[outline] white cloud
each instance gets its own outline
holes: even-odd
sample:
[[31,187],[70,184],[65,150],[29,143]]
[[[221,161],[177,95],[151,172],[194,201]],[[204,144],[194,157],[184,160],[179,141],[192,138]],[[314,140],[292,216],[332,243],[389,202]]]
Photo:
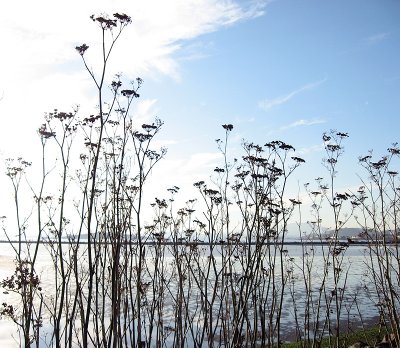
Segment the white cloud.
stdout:
[[140,125],[145,124],[152,123],[157,115],[158,110],[155,105],[157,101],[157,99],[145,99],[137,101],[137,103],[133,105],[132,114],[132,120],[133,118],[135,124]]
[[[166,76],[177,80],[181,78],[179,64],[186,59],[200,59],[213,52],[214,46],[204,36],[198,45],[201,36],[262,15],[268,0],[121,0],[95,0],[59,2],[51,0],[29,1],[31,0],[0,2],[0,28],[3,49],[0,58],[0,113],[2,120],[0,131],[0,153],[5,157],[13,157],[21,155],[35,163],[40,153],[40,143],[36,131],[43,121],[43,114],[56,108],[68,112],[76,104],[81,104],[80,115],[84,117],[92,113],[98,101],[93,90],[93,83],[82,65],[81,58],[74,48],[84,43],[90,47],[85,55],[89,67],[98,76],[101,65],[101,35],[97,27],[88,17],[93,14],[122,12],[132,16],[133,23],[127,27],[117,44],[108,69],[107,83],[115,73],[122,71],[127,79],[139,76],[145,79]],[[221,153],[198,153],[187,157],[170,160],[168,156],[153,171],[158,174],[156,183],[149,188],[154,196],[160,192],[156,187],[163,188],[178,184],[193,189],[193,181],[207,179],[221,158]],[[158,112],[157,99],[136,100],[131,112],[136,124],[151,123]],[[175,139],[155,140],[154,147],[176,144]]]
[[120,0],[116,1],[106,0],[55,2],[51,0],[42,0],[39,7],[37,2],[27,0],[16,2],[2,2],[0,6],[0,26],[2,33],[2,44],[4,48],[1,58],[1,66],[19,65],[25,69],[76,60],[77,55],[73,48],[76,44],[87,41],[92,51],[96,48],[92,38],[100,39],[99,32],[88,17],[92,14],[124,12],[132,16],[133,24],[126,30],[130,33],[123,36],[117,48],[122,52],[118,60],[118,70],[142,74],[153,71],[175,77],[178,75],[178,66],[173,54],[181,48],[182,40],[189,40],[232,24],[262,15],[266,2],[253,1],[239,2],[231,0],[177,0],[173,1],[153,0],[142,1]]
[[[172,1],[156,0],[97,0],[58,2],[51,0],[42,0],[38,3],[27,0],[0,2],[0,28],[3,49],[0,58],[0,113],[2,117],[2,126],[0,130],[0,149],[7,153],[11,150],[16,153],[27,150],[19,139],[31,139],[36,135],[35,131],[42,121],[43,113],[56,108],[69,108],[76,104],[82,105],[81,113],[85,114],[84,106],[96,107],[96,100],[92,90],[93,84],[86,72],[74,47],[83,43],[89,44],[89,48],[86,54],[89,66],[98,75],[101,64],[99,53],[101,49],[100,41],[101,36],[97,27],[89,18],[90,14],[113,13],[117,11],[131,15],[133,21],[115,47],[115,51],[109,66],[107,81],[117,72],[123,71],[127,78],[168,76],[176,79],[180,78],[178,54],[185,47],[183,43],[197,38],[202,35],[236,23],[262,15],[268,1],[200,0],[176,0]],[[143,121],[153,118],[155,100],[146,100],[137,105],[134,116]]]
[[180,187],[179,195],[175,198],[178,206],[183,204],[186,200],[194,197],[199,198],[197,191],[193,184],[198,181],[203,180],[209,184],[209,177],[215,173],[213,171],[216,166],[220,165],[223,159],[221,152],[202,152],[189,155],[184,157],[172,159],[168,156],[163,160],[154,168],[152,173],[158,180],[153,180],[146,190],[147,197],[151,199],[155,197],[168,197],[167,189],[176,185]]
[[315,145],[309,146],[311,147],[306,147],[300,148],[296,150],[296,153],[300,155],[303,155],[311,153],[320,152],[324,150],[324,145],[322,142],[321,144]]
[[313,119],[309,120],[305,119],[300,119],[288,125],[284,126],[281,127],[281,130],[284,130],[297,127],[304,126],[309,126],[313,125],[326,123],[326,120],[320,119]]
[[173,185],[191,186],[195,182],[201,180],[207,181],[210,176],[214,174],[215,167],[221,164],[223,158],[221,152],[202,152],[200,153],[196,153],[189,155],[184,158],[175,159],[171,159],[167,156],[164,160],[160,162],[158,166],[154,171],[158,173],[162,173],[163,180],[159,184],[167,187]]
[[209,152],[205,153],[197,153],[192,155],[182,168],[185,172],[193,174],[201,174],[205,173],[212,174],[212,171],[218,163],[221,163],[222,155],[220,152]]
[[373,45],[378,43],[386,39],[390,34],[389,32],[381,32],[383,33],[378,33],[370,36],[365,39],[365,42],[368,44]]
[[273,99],[266,99],[262,101],[261,100],[258,104],[261,109],[265,111],[269,111],[271,108],[285,103],[292,99],[295,96],[307,90],[313,89],[326,81],[326,79],[325,79],[307,84],[287,94],[277,97]]

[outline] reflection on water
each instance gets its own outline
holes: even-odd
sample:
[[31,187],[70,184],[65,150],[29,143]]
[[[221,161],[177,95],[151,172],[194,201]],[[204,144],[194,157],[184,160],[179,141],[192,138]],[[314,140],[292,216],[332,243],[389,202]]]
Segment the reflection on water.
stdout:
[[[283,301],[281,321],[281,331],[288,340],[293,337],[295,327],[300,328],[307,324],[306,319],[308,314],[311,319],[318,307],[316,303],[309,303],[323,297],[322,306],[326,305],[326,297],[332,289],[328,285],[333,283],[333,273],[325,273],[327,246],[309,245],[304,248],[300,245],[285,245],[285,271],[291,276],[286,279]],[[368,260],[366,256],[366,246],[358,245],[351,245],[346,251],[341,263],[342,275],[339,281],[338,288],[343,290],[340,295],[342,299],[341,320],[351,322],[354,328],[361,323],[360,314],[365,322],[378,317],[376,291],[369,277]],[[36,269],[39,274],[44,295],[50,297],[54,288],[54,272],[49,254],[45,246],[40,245]],[[13,251],[8,244],[2,244],[0,259],[0,280],[4,279],[12,274],[14,269]],[[177,283],[172,278],[168,283],[169,291],[166,292],[163,314],[165,322],[173,321],[175,316],[174,307]],[[0,327],[0,347],[17,347],[18,343],[11,337],[16,335],[15,326],[9,321],[3,320]],[[146,265],[149,275],[152,274],[155,263],[154,246],[147,245],[146,250]],[[165,273],[172,272],[177,267],[170,250],[165,253],[164,261]],[[209,251],[208,246],[202,246],[197,262],[198,266],[206,263],[209,258]],[[221,246],[212,250],[215,257],[217,268],[221,268],[223,263]],[[0,303],[6,302],[10,303],[14,295],[1,292],[0,297]],[[199,304],[194,294],[189,308],[193,310],[193,319]],[[241,267],[240,263],[232,265],[231,272],[240,272]],[[216,280],[211,275],[209,280],[211,289]],[[330,311],[335,312],[335,303],[332,299]],[[279,275],[275,280],[278,285],[282,280]],[[149,295],[146,300],[151,301],[153,296]],[[201,320],[199,316],[197,325],[201,325]],[[44,326],[49,325],[44,317]],[[323,282],[326,285],[322,293]],[[306,272],[309,265],[310,271]],[[147,281],[152,279],[148,276]]]

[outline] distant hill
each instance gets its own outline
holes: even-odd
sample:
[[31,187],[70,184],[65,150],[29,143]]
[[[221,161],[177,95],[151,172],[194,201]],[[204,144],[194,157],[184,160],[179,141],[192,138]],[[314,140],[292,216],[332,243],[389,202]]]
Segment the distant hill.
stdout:
[[[348,228],[343,228],[339,230],[338,234],[338,238],[341,239],[345,239],[349,238],[354,239],[360,238],[360,234],[361,234],[363,230],[360,228],[354,227],[350,227]],[[328,230],[326,233],[328,238],[334,234],[334,230]]]
[[[313,230],[310,224],[306,223],[300,224],[300,230],[298,224],[293,223],[292,224],[288,224],[287,229],[288,230],[287,235],[288,238],[299,239],[300,237],[300,231],[303,238],[312,239],[318,239],[322,238],[324,239],[333,236],[335,230],[321,226],[320,231],[313,233]],[[341,228],[338,234],[339,239],[345,239],[350,238],[355,239],[359,238],[360,233],[362,233],[363,229],[356,227],[350,227],[346,228]]]

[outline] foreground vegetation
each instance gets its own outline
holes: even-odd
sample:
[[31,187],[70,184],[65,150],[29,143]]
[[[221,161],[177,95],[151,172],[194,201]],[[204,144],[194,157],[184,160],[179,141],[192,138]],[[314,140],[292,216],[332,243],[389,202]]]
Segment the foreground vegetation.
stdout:
[[[347,347],[361,343],[361,342],[368,346],[372,347],[382,342],[389,333],[386,329],[377,325],[375,326],[356,331],[347,333],[339,338],[340,346]],[[304,346],[304,342],[298,341],[299,342],[284,343],[281,347],[288,348],[298,348]],[[323,337],[318,346],[322,348],[333,346],[331,344],[332,340],[328,337]]]
[[[372,297],[382,326],[394,335],[398,347],[400,342],[398,285],[400,270],[398,240],[399,196],[397,173],[391,167],[400,150],[394,145],[385,157],[376,161],[369,155],[359,159],[368,174],[357,192],[336,192],[337,164],[342,154],[346,133],[332,131],[323,135],[326,157],[324,161],[328,177],[305,186],[313,208],[312,234],[323,239],[321,210],[328,205],[334,221],[333,235],[328,244],[319,248],[303,242],[301,259],[292,257],[286,247],[287,228],[296,210],[301,210],[301,199],[286,196],[287,185],[296,169],[305,163],[292,146],[281,141],[271,141],[261,146],[250,142],[243,143],[243,158],[230,160],[227,151],[232,124],[223,125],[224,138],[216,142],[225,159],[220,167],[215,168],[211,182],[201,181],[194,183],[199,197],[187,201],[186,206],[174,208],[174,199],[179,193],[179,186],[169,188],[169,197],[153,199],[151,223],[145,223],[146,206],[144,198],[151,171],[166,154],[166,149],[152,149],[153,140],[162,128],[162,121],[139,125],[130,116],[130,108],[139,94],[142,81],[139,77],[126,89],[123,76],[117,75],[107,88],[105,79],[108,63],[115,45],[124,29],[132,21],[128,15],[115,13],[112,17],[92,16],[92,20],[99,26],[102,39],[102,65],[97,75],[89,66],[84,53],[90,48],[86,44],[76,47],[98,94],[98,111],[92,115],[80,117],[77,109],[70,112],[54,111],[46,115],[45,121],[38,131],[42,150],[41,181],[38,187],[29,183],[29,162],[21,158],[7,161],[7,173],[13,188],[17,227],[4,225],[4,231],[15,253],[15,272],[0,283],[11,299],[1,305],[1,316],[15,322],[21,346],[88,347],[151,347],[220,346],[229,347],[282,345],[284,341],[283,316],[290,308],[297,345],[303,347],[327,346],[340,347],[349,331],[348,322],[342,322],[349,315],[348,302],[350,296],[353,308],[357,308],[360,322],[364,320],[356,295],[347,293],[349,266],[345,259],[349,244],[338,239],[340,231],[350,219],[356,216],[368,246],[366,261],[369,281],[375,293]],[[28,189],[34,193],[33,211],[25,216],[26,206],[25,177],[28,181]],[[39,266],[44,253],[52,266],[44,271]],[[35,228],[38,242],[24,244]],[[46,251],[41,250],[43,240],[47,241]],[[17,244],[11,243],[16,234]],[[299,237],[306,240],[300,230]]]

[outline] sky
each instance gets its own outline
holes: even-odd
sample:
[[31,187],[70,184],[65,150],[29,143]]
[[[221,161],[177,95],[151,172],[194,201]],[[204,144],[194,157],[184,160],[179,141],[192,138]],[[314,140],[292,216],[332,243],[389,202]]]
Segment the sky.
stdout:
[[[392,143],[400,141],[400,2],[396,0],[340,0],[336,1],[304,0],[168,0],[94,0],[61,2],[52,0],[22,1],[0,3],[0,36],[3,48],[0,57],[0,159],[19,156],[35,159],[40,147],[37,131],[45,113],[55,108],[69,110],[78,103],[83,113],[95,106],[92,83],[74,47],[85,42],[95,51],[99,44],[99,32],[88,17],[92,14],[122,12],[131,16],[133,21],[118,42],[109,70],[109,77],[121,71],[128,80],[139,76],[145,81],[131,115],[138,123],[151,120],[155,115],[166,122],[156,144],[168,147],[168,154],[153,174],[157,191],[176,185],[183,189],[181,194],[189,199],[193,182],[207,179],[222,159],[214,140],[225,136],[221,124],[233,124],[229,149],[230,158],[242,156],[241,145],[244,140],[262,145],[273,140],[281,140],[294,146],[298,155],[307,161],[294,179],[290,194],[296,195],[304,183],[327,174],[322,164],[324,156],[322,134],[331,129],[349,133],[337,178],[339,190],[357,187],[362,170],[357,163],[357,158],[373,149],[378,159]],[[99,64],[94,55],[88,56],[95,71]],[[0,187],[7,185],[6,180],[0,179]]]

